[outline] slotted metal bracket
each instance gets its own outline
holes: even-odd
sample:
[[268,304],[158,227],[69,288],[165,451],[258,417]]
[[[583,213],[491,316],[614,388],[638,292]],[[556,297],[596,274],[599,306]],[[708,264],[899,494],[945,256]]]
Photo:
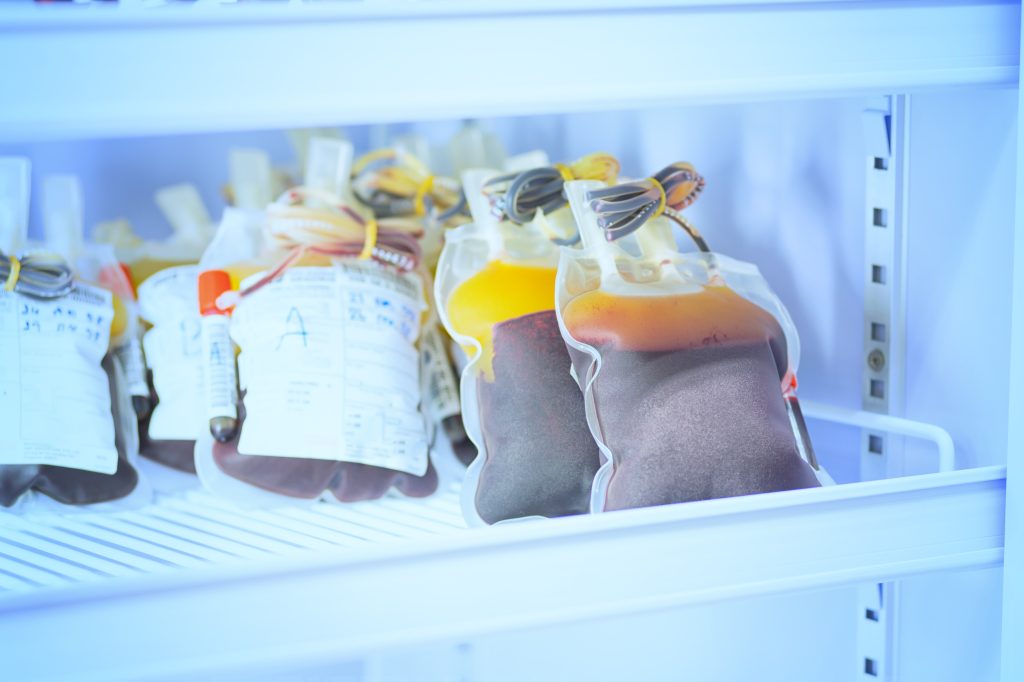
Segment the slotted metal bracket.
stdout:
[[[870,102],[863,115],[866,147],[865,178],[864,351],[862,406],[867,411],[900,416],[904,410],[906,269],[907,237],[906,230],[909,147],[909,96],[891,96]],[[857,680],[893,680],[896,676],[898,582],[863,585],[858,600],[858,641]],[[862,480],[875,480],[901,475],[903,466],[903,437],[864,428],[861,434],[860,474]]]

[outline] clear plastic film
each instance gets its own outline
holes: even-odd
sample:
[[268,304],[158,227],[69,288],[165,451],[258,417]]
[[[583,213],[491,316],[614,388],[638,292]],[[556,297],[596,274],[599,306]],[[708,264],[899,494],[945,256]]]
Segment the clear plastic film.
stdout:
[[[568,182],[567,193],[583,239],[583,250],[562,250],[556,283],[558,319],[585,401],[587,421],[604,460],[593,484],[591,511],[603,511],[818,486],[814,469],[803,459],[786,398],[795,390],[799,348],[796,330],[786,310],[755,266],[713,252],[678,252],[669,220],[651,212],[624,234],[614,232],[622,223],[608,207],[603,182]],[[676,203],[663,197],[654,200],[655,210]],[[652,183],[641,180],[633,188],[644,192]]]
[[559,333],[554,310],[554,287],[558,248],[548,237],[543,211],[525,226],[497,219],[481,189],[497,172],[469,170],[463,177],[474,222],[449,232],[439,263],[434,296],[445,327],[470,358],[461,378],[461,402],[466,431],[479,450],[463,485],[463,510],[469,522],[488,523],[526,517],[556,517],[587,512],[592,478],[598,467],[598,453],[586,426],[582,397],[569,372],[570,360]]
[[[215,340],[214,327],[226,329],[237,350],[238,403],[229,410],[222,395],[207,404],[211,427],[225,419],[237,420],[237,428],[201,437],[195,448],[196,471],[207,488],[239,502],[255,503],[276,498],[358,500],[378,498],[392,489],[415,498],[431,494],[438,487],[438,475],[429,457],[424,419],[418,408],[420,400],[418,339],[425,307],[417,222],[403,219],[375,220],[343,200],[352,150],[346,142],[330,140],[336,167],[314,161],[320,157],[314,137],[308,160],[317,170],[307,174],[307,185],[286,192],[261,215],[229,210],[201,262],[200,299],[204,334]],[[223,345],[209,342],[204,349],[204,381],[208,391],[224,383],[225,357]],[[205,278],[216,272],[224,273],[225,292],[212,297],[205,290]]]

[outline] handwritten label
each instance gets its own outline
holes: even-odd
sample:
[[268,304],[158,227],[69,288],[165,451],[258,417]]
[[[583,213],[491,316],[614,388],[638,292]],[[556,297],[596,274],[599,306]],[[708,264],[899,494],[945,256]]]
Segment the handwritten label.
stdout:
[[53,300],[41,300],[14,293],[0,293],[0,353],[5,369],[0,375],[0,433],[4,434],[4,443],[0,450],[0,464],[33,465],[54,465],[113,475],[118,464],[108,378],[100,364],[108,348],[113,311],[111,293],[99,288],[80,284],[69,295]]
[[237,402],[238,400],[234,348],[230,335],[230,318],[220,315],[208,315],[201,318],[201,354],[204,359],[202,366],[202,382],[205,389],[207,420],[222,417],[238,418]]
[[239,364],[240,380],[246,391],[246,419],[238,450],[244,454],[309,458],[355,462],[423,476],[427,468],[427,445],[424,421],[419,409],[419,358],[415,347],[423,305],[420,280],[413,275],[401,275],[374,263],[349,263],[326,267],[300,267],[288,269],[282,277],[243,300],[233,315],[231,335],[240,348]]
[[197,266],[170,267],[153,275],[140,284],[138,295],[140,315],[153,326],[143,337],[143,346],[147,362],[153,374],[153,384],[159,401],[153,411],[149,425],[149,438],[156,440],[193,440],[206,426],[207,418],[203,409],[202,342],[199,314],[197,308]]

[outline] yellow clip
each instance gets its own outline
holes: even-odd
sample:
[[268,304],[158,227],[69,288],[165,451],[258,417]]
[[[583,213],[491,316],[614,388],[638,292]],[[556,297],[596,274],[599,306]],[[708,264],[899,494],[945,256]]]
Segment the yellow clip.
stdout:
[[358,257],[361,261],[371,258],[373,251],[376,246],[378,234],[378,228],[377,221],[372,218],[367,221],[365,228],[365,238],[363,248]]
[[433,187],[435,176],[429,175],[419,186],[414,197],[414,209],[416,216],[421,217],[426,214],[425,203],[424,203],[426,195],[430,192]]
[[649,177],[648,180],[659,190],[659,203],[658,207],[651,217],[651,219],[659,217],[665,211],[667,200],[665,189],[659,181],[653,177]]
[[569,182],[575,179],[574,175],[572,171],[569,167],[564,164],[560,163],[556,163],[552,165],[560,174],[564,181],[565,182]]
[[15,256],[9,256],[10,270],[9,274],[3,288],[4,292],[13,292],[20,276],[21,268],[21,263]]

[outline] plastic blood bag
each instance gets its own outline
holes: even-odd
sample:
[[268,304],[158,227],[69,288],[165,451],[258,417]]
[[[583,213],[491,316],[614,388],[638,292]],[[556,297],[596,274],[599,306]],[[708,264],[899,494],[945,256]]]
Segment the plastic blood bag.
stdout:
[[[211,220],[196,188],[188,183],[161,188],[155,195],[156,203],[174,230],[171,238],[160,242],[144,241],[137,236],[128,221],[118,220],[101,223],[93,230],[93,240],[113,246],[118,259],[127,271],[130,285],[127,291],[115,291],[119,296],[137,298],[139,288],[152,276],[169,268],[196,263],[212,234]],[[180,457],[184,447],[181,441],[169,442],[164,453],[163,437],[150,438],[147,432],[151,423],[150,408],[159,398],[148,373],[142,351],[142,328],[137,328],[114,352],[126,372],[140,424],[143,454],[177,468],[191,470],[192,466]],[[162,301],[152,299],[183,292],[169,292],[165,281],[164,286],[149,291],[146,309],[151,312],[164,306]],[[155,360],[161,368],[176,363],[162,357]],[[154,345],[154,352],[170,348],[170,343]],[[166,337],[171,333],[165,320],[165,327],[159,336]],[[179,276],[174,280],[188,286]]]
[[[238,480],[258,489],[297,498],[319,498],[326,493],[343,502],[380,497],[392,488],[410,496],[427,496],[438,487],[437,474],[429,460],[424,421],[419,411],[418,355],[415,347],[424,308],[421,277],[415,271],[419,264],[418,223],[401,219],[375,220],[365,218],[339,198],[347,181],[352,147],[343,141],[314,139],[309,159],[314,186],[291,189],[267,209],[265,222],[238,220],[228,211],[202,262],[204,273],[221,269],[220,289],[230,280],[233,289],[214,297],[215,311],[204,294],[204,322],[230,311],[230,337],[239,350],[237,362],[240,393],[237,436],[196,447],[197,470],[203,483],[214,492],[237,496]],[[324,158],[333,155],[337,172],[325,172]]]
[[[794,386],[799,346],[792,320],[754,266],[713,253],[678,253],[669,224],[657,214],[673,207],[673,182],[658,176],[602,195],[601,182],[568,183],[567,190],[584,242],[583,250],[562,252],[557,289],[560,324],[586,399],[588,421],[606,459],[594,483],[593,511],[612,510],[818,486],[814,471],[801,455],[784,394]],[[632,212],[639,196],[656,182],[663,183],[652,206],[643,208],[638,222]],[[638,257],[612,241],[630,234]],[[624,196],[633,202],[619,213],[616,201]],[[687,222],[686,229],[702,247],[705,242]]]
[[196,436],[202,424],[201,395],[201,351],[199,317],[195,310],[197,265],[183,265],[167,268],[148,277],[138,288],[140,316],[152,325],[143,337],[143,345],[150,372],[152,411],[147,415],[139,417],[140,454],[175,469],[195,473],[193,454]]
[[[0,505],[11,506],[33,490],[66,504],[91,504],[126,497],[136,489],[139,478],[131,462],[137,448],[132,410],[123,373],[108,353],[111,339],[126,332],[126,305],[106,289],[77,281],[67,259],[73,260],[79,274],[94,281],[102,280],[105,270],[120,270],[111,253],[81,244],[78,186],[63,177],[59,183],[49,183],[44,197],[48,246],[57,254],[37,252],[13,256],[23,242],[27,226],[21,221],[0,225],[4,253],[0,253],[0,352],[18,371],[6,373],[0,387],[0,427],[9,442],[0,452]],[[8,187],[13,175],[20,176],[16,202],[27,202],[27,160],[0,159],[0,188]],[[7,203],[13,197],[0,195],[0,203]],[[14,213],[27,216],[27,209]]]
[[[427,458],[423,419],[415,409],[418,398],[417,355],[408,339],[382,344],[373,341],[374,329],[364,326],[384,309],[395,308],[399,319],[384,317],[400,327],[404,319],[410,330],[418,324],[419,309],[414,288],[406,297],[387,289],[396,282],[392,273],[377,265],[352,266],[295,266],[239,304],[232,315],[231,332],[242,352],[239,358],[244,395],[238,438],[214,443],[212,455],[217,467],[226,474],[260,488],[293,497],[314,498],[329,490],[338,500],[346,502],[379,497],[392,487],[409,496],[430,495],[437,487],[437,476]],[[414,391],[404,397],[394,393],[403,384]],[[360,393],[359,386],[376,394]],[[417,471],[416,451],[422,463]]]
[[570,358],[560,337],[553,307],[557,249],[541,226],[544,215],[523,226],[496,220],[480,187],[494,173],[470,170],[463,178],[475,223],[450,232],[439,264],[435,292],[444,323],[452,337],[463,346],[471,360],[462,375],[462,401],[467,430],[480,452],[468,470],[463,496],[464,510],[468,520],[489,523],[529,516],[562,516],[587,512],[592,478],[599,465],[598,452],[586,425],[582,398],[570,374]]
[[[427,147],[426,140],[413,136],[399,143],[395,147],[376,150],[364,155],[354,163],[352,175],[352,195],[379,219],[401,216],[423,221],[424,228],[420,243],[425,267],[434,274],[446,230],[469,221],[464,193],[456,179],[434,175],[416,153],[424,153]],[[460,461],[467,463],[476,455],[462,422],[456,377],[444,347],[444,335],[434,314],[425,321],[420,341],[420,351],[423,410],[433,423],[440,426]]]
[[[196,437],[203,425],[202,340],[200,317],[196,310],[198,267],[197,263],[213,234],[214,227],[196,188],[188,183],[162,188],[155,195],[156,202],[174,232],[169,239],[157,242],[140,240],[124,220],[98,225],[93,236],[114,244],[119,257],[129,268],[137,287],[140,315],[151,327],[142,338],[150,374],[147,392],[154,407],[151,415],[139,412],[140,454],[175,469],[195,473],[194,450]],[[232,150],[230,156],[231,182],[237,199],[247,210],[262,210],[270,200],[270,165],[265,153],[257,150]]]

